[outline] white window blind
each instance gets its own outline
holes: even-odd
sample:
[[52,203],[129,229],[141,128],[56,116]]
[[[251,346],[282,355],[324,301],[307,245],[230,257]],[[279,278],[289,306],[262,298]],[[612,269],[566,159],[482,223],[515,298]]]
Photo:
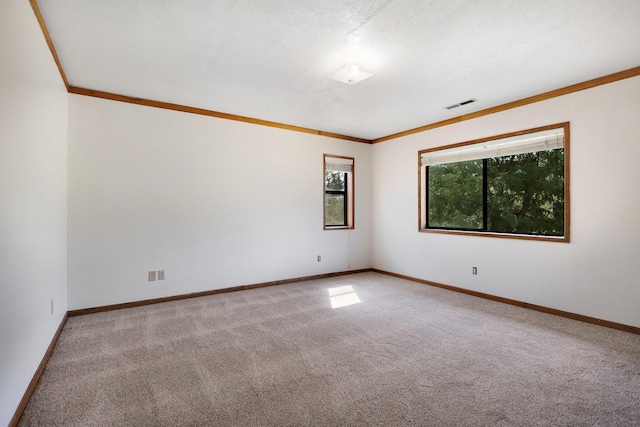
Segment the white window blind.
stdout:
[[329,171],[346,172],[352,172],[353,166],[353,159],[342,158],[332,157],[325,157],[325,170]]
[[422,166],[426,166],[484,159],[490,158],[543,151],[564,148],[564,129],[553,129],[553,130],[498,140],[494,140],[476,144],[437,151],[423,153],[421,156],[421,162]]

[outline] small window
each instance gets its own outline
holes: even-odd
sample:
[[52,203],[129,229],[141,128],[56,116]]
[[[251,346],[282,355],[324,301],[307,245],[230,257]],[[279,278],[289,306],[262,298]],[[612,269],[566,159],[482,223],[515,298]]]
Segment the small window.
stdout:
[[354,159],[349,157],[329,155],[325,154],[324,157],[324,229],[347,229],[354,228]]
[[569,242],[569,123],[564,123],[479,140],[471,141],[419,152],[420,220],[420,231],[431,232],[484,235],[495,237],[506,237]]

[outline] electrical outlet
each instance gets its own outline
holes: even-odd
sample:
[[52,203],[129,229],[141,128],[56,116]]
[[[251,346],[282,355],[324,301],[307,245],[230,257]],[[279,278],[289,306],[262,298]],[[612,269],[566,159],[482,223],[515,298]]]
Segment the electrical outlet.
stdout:
[[165,271],[163,270],[158,270],[157,273],[157,279],[160,280],[165,280]]
[[155,281],[156,279],[156,271],[149,271],[148,276],[148,281]]
[[318,255],[317,258],[317,262],[321,262],[321,255]]
[[477,267],[472,267],[472,273],[473,275],[477,275],[478,274],[477,271]]

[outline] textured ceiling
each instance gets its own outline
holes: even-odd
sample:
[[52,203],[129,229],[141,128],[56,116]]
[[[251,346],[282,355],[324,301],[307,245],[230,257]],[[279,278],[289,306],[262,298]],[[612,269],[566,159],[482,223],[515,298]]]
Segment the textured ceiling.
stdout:
[[[438,121],[484,109],[631,68],[640,65],[640,0],[359,0],[38,0],[37,2],[70,85],[95,90],[206,109],[368,139],[374,139]],[[374,76],[351,86],[331,79],[331,75],[351,62]],[[443,107],[472,98],[480,101],[449,111]]]

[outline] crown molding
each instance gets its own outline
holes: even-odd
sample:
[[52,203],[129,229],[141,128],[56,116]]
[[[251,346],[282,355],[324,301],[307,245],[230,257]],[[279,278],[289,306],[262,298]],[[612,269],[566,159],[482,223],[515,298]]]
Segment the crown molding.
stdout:
[[333,138],[356,142],[370,144],[371,140],[302,127],[243,116],[194,107],[134,97],[72,86],[69,86],[68,91],[69,93],[140,105],[206,116],[242,122],[300,132]]
[[65,73],[63,69],[55,48],[52,41],[48,30],[42,16],[38,5],[36,0],[29,0],[35,15],[45,38],[47,44],[52,54],[53,58],[60,73],[62,79],[68,92],[70,86]]
[[640,66],[594,79],[518,100],[504,104],[448,119],[375,139],[371,142],[374,144],[394,139],[461,122],[531,104],[557,97],[584,90],[640,75]]

